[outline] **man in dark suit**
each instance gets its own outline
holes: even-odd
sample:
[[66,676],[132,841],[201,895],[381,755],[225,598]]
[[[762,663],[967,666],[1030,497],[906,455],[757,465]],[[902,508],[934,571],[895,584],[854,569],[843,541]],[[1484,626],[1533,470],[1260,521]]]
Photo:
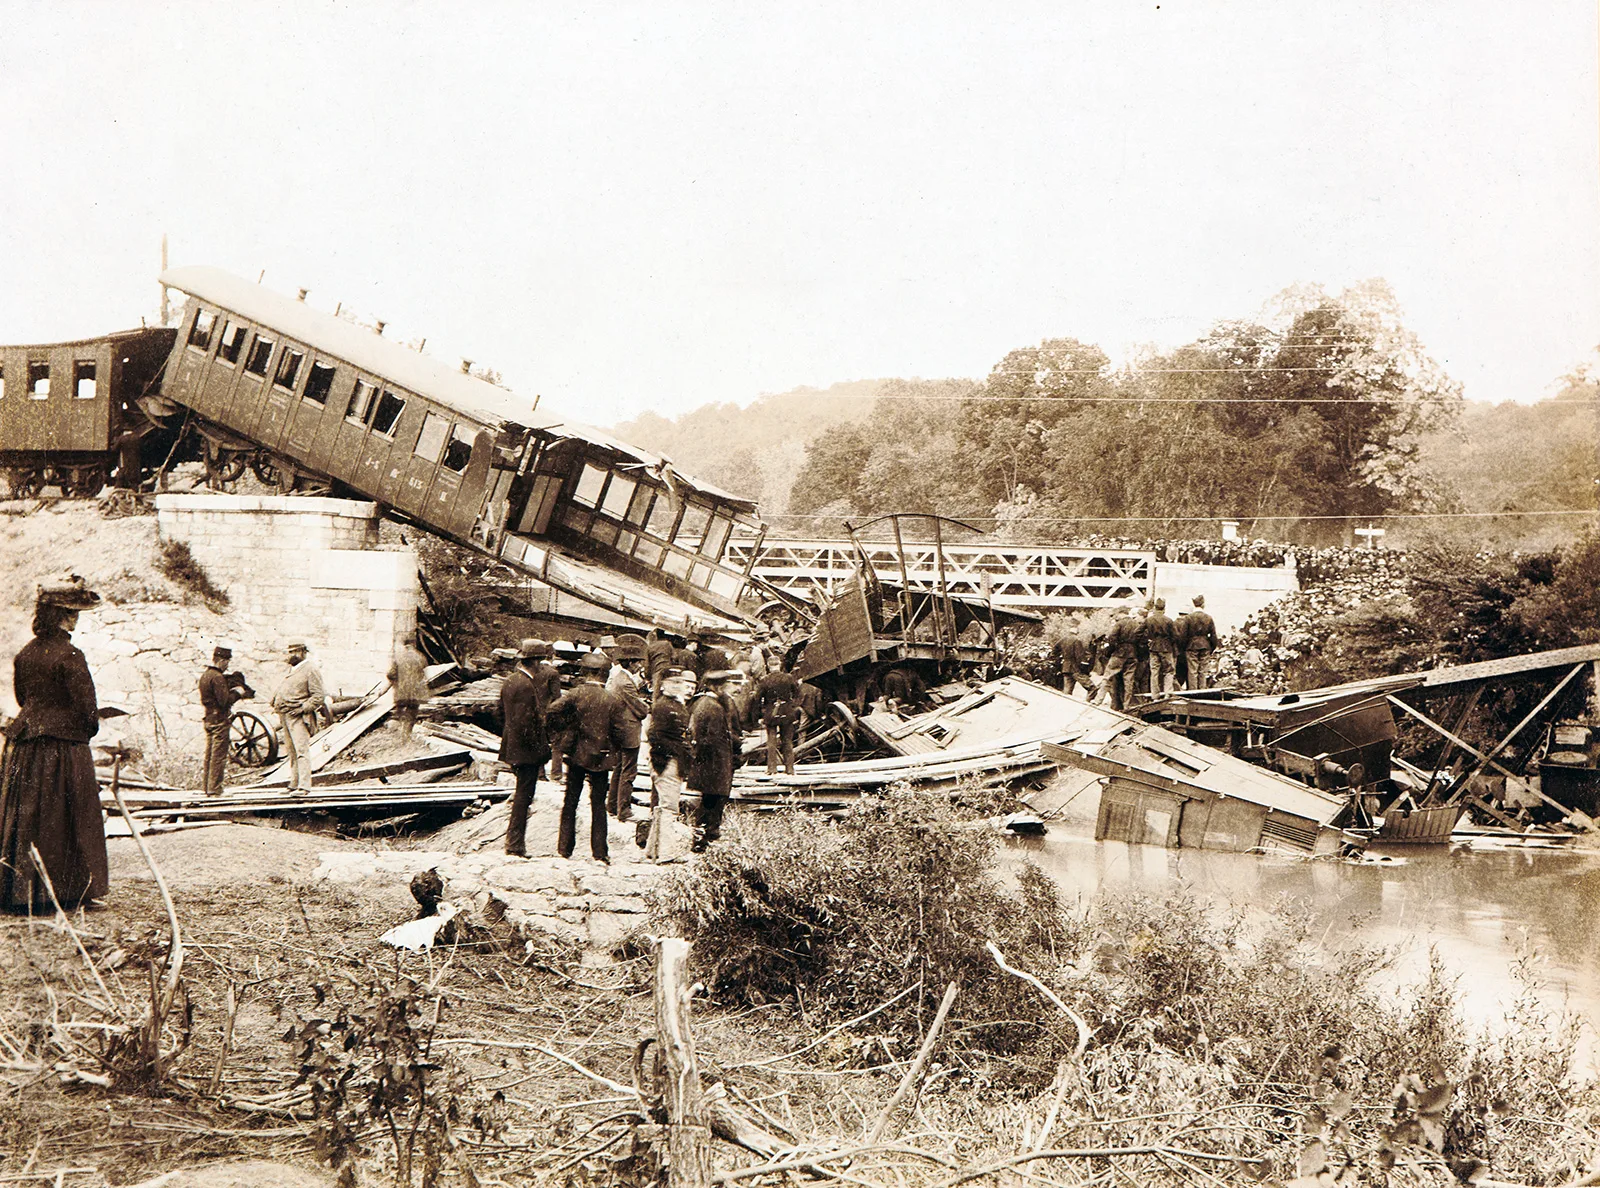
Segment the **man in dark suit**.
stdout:
[[511,805],[505,844],[505,853],[526,857],[525,831],[528,812],[532,802],[540,769],[550,756],[547,728],[549,707],[548,686],[538,672],[542,640],[524,639],[519,650],[518,664],[502,684],[499,705],[502,735],[499,759],[511,767],[515,775],[516,785]]
[[1182,618],[1182,634],[1185,642],[1188,689],[1195,690],[1207,688],[1211,673],[1212,656],[1217,646],[1218,638],[1214,620],[1204,609],[1205,603],[1203,595],[1195,595],[1193,599],[1194,609]]
[[792,674],[780,669],[760,678],[756,691],[761,720],[766,733],[767,774],[775,774],[781,759],[786,774],[794,774],[796,737],[802,712],[800,701],[800,684]]
[[558,836],[558,852],[562,858],[571,858],[575,845],[576,811],[585,783],[589,786],[591,814],[591,854],[596,861],[609,865],[607,826],[607,807],[611,769],[616,765],[619,748],[626,745],[628,727],[626,710],[621,700],[603,686],[612,664],[604,654],[593,650],[580,660],[581,682],[561,696],[550,709],[548,721],[551,728],[572,730],[572,746],[568,757],[565,791]]
[[695,852],[702,852],[718,838],[733,779],[734,757],[739,748],[740,736],[734,706],[726,691],[727,681],[735,675],[731,670],[712,670],[703,677],[706,687],[690,704],[689,737],[692,760],[687,786],[701,795],[696,818],[696,835],[692,847]]

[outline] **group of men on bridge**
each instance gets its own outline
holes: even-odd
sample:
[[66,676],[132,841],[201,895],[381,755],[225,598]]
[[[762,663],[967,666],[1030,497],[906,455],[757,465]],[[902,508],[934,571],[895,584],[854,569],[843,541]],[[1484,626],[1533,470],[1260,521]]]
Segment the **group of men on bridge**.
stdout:
[[1068,631],[1052,645],[1051,662],[1059,687],[1070,694],[1081,687],[1088,700],[1097,702],[1108,695],[1112,709],[1126,710],[1141,691],[1156,697],[1176,690],[1181,666],[1187,689],[1206,688],[1218,639],[1214,619],[1204,610],[1204,595],[1195,595],[1192,610],[1174,619],[1166,614],[1165,599],[1156,598],[1140,608],[1121,607],[1108,623],[1103,616],[1074,620]]

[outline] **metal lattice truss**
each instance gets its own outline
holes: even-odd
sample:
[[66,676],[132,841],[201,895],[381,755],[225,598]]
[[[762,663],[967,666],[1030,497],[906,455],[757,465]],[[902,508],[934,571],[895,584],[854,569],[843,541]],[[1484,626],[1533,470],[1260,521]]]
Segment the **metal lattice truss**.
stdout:
[[[1094,608],[1151,595],[1156,558],[1152,552],[1051,546],[944,543],[944,584],[950,594],[991,600],[994,606],[1043,611],[1064,608]],[[766,539],[752,573],[780,588],[808,595],[816,590],[829,594],[858,568],[860,557],[850,540],[780,540]],[[907,543],[904,547],[904,571],[912,589],[933,590],[939,586],[939,551],[933,543]],[[863,543],[862,547],[879,579],[899,584],[902,574],[901,561],[893,542]],[[743,568],[755,541],[736,539],[729,544],[727,564]]]

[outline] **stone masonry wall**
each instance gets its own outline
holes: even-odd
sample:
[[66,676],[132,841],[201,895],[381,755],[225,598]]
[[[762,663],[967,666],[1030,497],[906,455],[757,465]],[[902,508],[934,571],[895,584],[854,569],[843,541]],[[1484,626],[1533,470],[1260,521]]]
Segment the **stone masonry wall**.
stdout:
[[380,514],[372,502],[309,496],[159,495],[156,502],[160,537],[187,542],[193,556],[230,597],[220,636],[234,646],[236,667],[244,670],[264,702],[285,671],[283,641],[304,636],[332,695],[358,696],[383,679],[398,641],[415,629],[419,592],[416,555],[411,549],[378,549]]

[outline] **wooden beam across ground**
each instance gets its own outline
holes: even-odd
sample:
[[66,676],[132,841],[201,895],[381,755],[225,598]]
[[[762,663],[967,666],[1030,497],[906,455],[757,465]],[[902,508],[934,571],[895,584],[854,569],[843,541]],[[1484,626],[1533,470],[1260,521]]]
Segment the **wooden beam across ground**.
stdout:
[[[378,784],[336,786],[325,789],[315,788],[308,794],[291,796],[277,789],[233,788],[214,798],[198,792],[141,793],[136,799],[125,794],[131,813],[138,818],[165,817],[212,817],[344,809],[389,810],[396,813],[454,804],[466,805],[480,799],[493,800],[507,799],[512,789],[474,781],[470,782],[394,786]],[[102,792],[102,806],[115,803]]]

